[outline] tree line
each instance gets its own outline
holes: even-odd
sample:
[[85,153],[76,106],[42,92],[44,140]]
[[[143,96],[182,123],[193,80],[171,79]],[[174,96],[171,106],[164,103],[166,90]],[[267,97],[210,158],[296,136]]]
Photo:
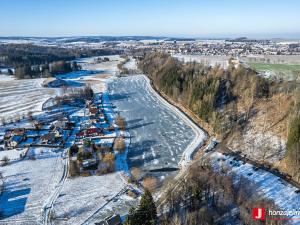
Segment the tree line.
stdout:
[[[262,77],[258,76],[255,71],[240,65],[234,65],[230,60],[228,69],[224,69],[219,66],[213,67],[194,62],[184,63],[172,57],[168,54],[162,53],[149,53],[139,62],[139,67],[143,72],[149,76],[157,87],[174,100],[181,103],[185,106],[190,109],[203,120],[209,123],[214,127],[214,131],[218,133],[228,133],[236,125],[248,119],[255,99],[260,98],[268,98],[272,93],[272,82]],[[244,109],[242,114],[238,114],[237,102],[243,102]]]
[[19,66],[15,68],[15,77],[18,79],[34,78],[41,77],[45,78],[54,76],[54,75],[66,73],[80,70],[81,68],[76,62],[76,61],[71,62],[67,62],[63,60],[59,61],[53,62],[52,63],[34,66],[29,65],[25,65]]
[[[296,82],[284,81],[277,82],[260,76],[253,70],[240,65],[236,65],[230,60],[227,70],[218,66],[213,67],[194,62],[184,63],[172,57],[168,54],[155,52],[146,54],[139,63],[139,67],[144,73],[148,75],[158,89],[166,94],[175,101],[180,103],[191,110],[198,116],[212,127],[214,132],[218,134],[224,139],[229,136],[231,132],[239,131],[243,131],[252,116],[256,114],[255,104],[259,101],[264,101],[268,102],[274,95],[281,94],[291,96],[293,100],[286,110],[289,124],[285,129],[288,134],[284,159],[284,168],[280,169],[289,173],[296,180],[300,181],[300,96],[298,84]],[[258,151],[263,151],[263,149],[258,149]]]
[[56,74],[69,72],[75,70],[80,69],[77,64],[77,63],[72,60],[79,58],[103,55],[117,54],[121,52],[110,49],[92,49],[70,48],[65,48],[49,46],[39,46],[31,44],[0,44],[0,66],[14,68],[15,70],[15,76],[19,79],[29,78],[44,77],[48,77]]
[[297,180],[300,181],[300,93],[296,91],[295,95],[295,99],[292,106],[291,107],[289,127],[288,131],[288,135],[286,145],[285,161],[288,172]]
[[180,181],[180,186],[173,183],[169,184],[163,204],[159,207],[165,213],[161,213],[160,221],[160,225],[204,225],[229,224],[229,221],[234,224],[237,222],[247,225],[278,224],[289,224],[285,221],[275,221],[270,220],[264,221],[255,221],[252,217],[252,208],[257,207],[262,207],[268,209],[277,210],[278,208],[273,201],[264,197],[257,193],[258,187],[245,177],[238,177],[233,173],[227,173],[225,170],[220,173],[216,173],[213,168],[201,161],[198,161],[189,168],[188,175],[184,180]]

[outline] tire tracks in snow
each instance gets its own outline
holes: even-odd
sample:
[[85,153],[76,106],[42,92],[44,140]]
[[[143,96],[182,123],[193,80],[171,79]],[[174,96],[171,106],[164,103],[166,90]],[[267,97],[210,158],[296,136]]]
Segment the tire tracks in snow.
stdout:
[[65,157],[63,176],[62,175],[61,179],[56,187],[56,188],[52,194],[47,200],[43,207],[42,223],[45,225],[52,224],[50,216],[51,212],[52,209],[55,201],[58,197],[62,189],[66,179],[67,179],[69,163],[69,158],[67,157]]

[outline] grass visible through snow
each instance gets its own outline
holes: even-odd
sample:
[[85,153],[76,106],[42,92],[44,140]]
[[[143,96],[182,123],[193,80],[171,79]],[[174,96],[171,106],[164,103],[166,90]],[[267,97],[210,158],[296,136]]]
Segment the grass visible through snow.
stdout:
[[264,73],[267,72],[271,73],[272,75],[279,76],[299,76],[300,74],[300,64],[276,64],[258,63],[249,63],[249,66],[256,71]]

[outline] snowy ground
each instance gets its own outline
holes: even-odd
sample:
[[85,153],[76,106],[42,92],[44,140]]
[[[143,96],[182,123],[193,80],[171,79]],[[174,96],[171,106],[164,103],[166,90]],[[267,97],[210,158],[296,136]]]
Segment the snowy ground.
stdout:
[[4,178],[5,188],[4,192],[0,197],[0,210],[2,213],[2,219],[0,220],[0,224],[25,224],[32,225],[41,223],[42,210],[44,203],[59,181],[62,175],[63,162],[61,156],[61,151],[55,152],[53,150],[44,148],[39,148],[37,149],[30,149],[30,155],[36,155],[36,160],[31,160],[27,158],[21,161],[11,163],[7,166],[0,168]]
[[[239,161],[235,161],[232,156],[225,156],[218,152],[214,152],[210,157],[212,158],[212,163],[215,169],[219,171],[222,169],[228,170],[227,174],[233,172],[238,176],[235,176],[235,182],[238,182],[239,178],[242,176],[248,179],[253,182],[257,185],[258,189],[254,190],[253,189],[253,193],[261,193],[265,197],[273,200],[278,207],[282,210],[299,210],[300,204],[300,194],[296,193],[297,189],[280,178],[270,173],[260,169],[256,171],[253,168],[253,166],[247,163],[245,164]],[[299,220],[294,220],[296,221],[291,221],[292,224],[300,224]]]
[[17,80],[11,79],[7,80],[0,76],[0,118],[4,117],[5,118],[11,118],[17,115],[27,114],[30,111],[37,112],[41,112],[42,105],[47,99],[56,95],[56,89],[45,88],[41,85],[44,79],[33,79]]
[[[134,166],[146,170],[155,168],[170,167],[177,167],[181,159],[184,165],[189,162],[194,151],[203,141],[205,137],[203,131],[196,127],[184,116],[163,100],[154,92],[145,76],[136,76],[117,79],[113,76],[118,73],[117,66],[121,59],[117,56],[110,56],[111,61],[93,65],[91,59],[80,60],[85,70],[98,70],[94,75],[87,72],[74,72],[61,77],[67,80],[90,84],[96,92],[104,92],[107,84],[113,102],[125,117],[128,123],[128,132],[133,135],[130,145],[125,154],[116,155],[116,164],[117,172],[101,176],[95,176],[64,179],[64,163],[63,150],[56,151],[44,148],[29,149],[28,158],[23,160],[12,162],[7,166],[1,168],[4,178],[5,190],[0,199],[0,209],[3,213],[4,218],[0,220],[0,224],[38,224],[43,222],[44,206],[51,207],[53,199],[54,205],[49,216],[54,219],[54,224],[93,224],[115,212],[124,215],[128,212],[129,208],[137,204],[139,199],[129,197],[125,192],[129,189],[137,191],[135,187],[128,185],[121,170],[128,173],[128,168],[125,159],[128,152],[130,166]],[[44,101],[55,94],[55,89],[41,87],[42,79],[35,80],[12,80],[10,84],[4,85],[5,81],[0,82],[0,99],[8,110],[1,113],[0,107],[0,115],[8,114],[13,110],[23,112],[30,110],[38,110]],[[10,97],[12,93],[18,100],[18,104],[9,105],[11,101]],[[80,110],[74,114],[84,116],[84,110]],[[12,159],[18,153],[10,151]],[[8,126],[16,127],[21,124],[14,124]],[[49,116],[45,113],[39,115],[43,117]],[[110,118],[112,119],[114,115],[111,111]],[[133,67],[133,62],[128,66]],[[70,144],[74,139],[70,138]],[[129,140],[125,141],[129,146]],[[33,155],[35,160],[30,159]]]
[[2,157],[8,157],[10,161],[16,161],[21,159],[20,155],[25,153],[27,149],[26,148],[22,148],[20,149],[16,149],[10,150],[0,151],[0,160],[4,158]]
[[95,64],[93,59],[97,57],[86,58],[86,59],[79,60],[80,64],[82,65],[84,69],[90,70],[94,70],[101,71],[101,73],[114,75],[119,72],[118,71],[117,65],[123,60],[119,55],[112,55],[108,56],[101,56],[101,58],[106,57],[110,59],[109,61]]
[[11,81],[16,79],[12,76],[6,75],[5,75],[0,74],[0,80],[1,82],[6,81]]
[[[121,191],[127,185],[121,178],[119,172],[100,176],[81,177],[72,179],[67,179],[61,192],[59,196],[54,205],[54,209],[52,212],[52,218],[54,218],[56,224],[80,224],[84,222],[86,218],[93,214],[96,210],[103,207],[103,210],[101,212],[102,219],[109,215],[113,212],[111,207],[104,207],[107,202]],[[127,213],[128,207],[124,207],[124,202],[123,204],[123,209],[125,209],[123,213]]]
[[228,62],[230,58],[229,56],[209,56],[201,55],[183,54],[174,54],[173,57],[174,57],[185,62],[191,62],[195,61],[201,63],[212,66],[220,65],[222,68],[226,69],[228,66]]
[[136,60],[132,57],[130,57],[128,62],[127,62],[122,66],[125,68],[129,70],[136,70],[137,68]]

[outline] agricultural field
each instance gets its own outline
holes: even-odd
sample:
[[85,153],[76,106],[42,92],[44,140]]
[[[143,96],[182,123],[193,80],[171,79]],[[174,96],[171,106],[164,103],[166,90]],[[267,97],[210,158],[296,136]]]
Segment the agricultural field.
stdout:
[[205,64],[213,67],[218,65],[222,68],[226,69],[228,66],[229,59],[232,57],[228,56],[218,56],[214,55],[214,56],[201,55],[183,54],[174,54],[173,57],[185,62],[196,62]]
[[[45,148],[34,149],[32,148],[25,159],[19,162],[13,163],[1,168],[1,171],[4,177],[5,190],[0,197],[0,209],[2,216],[0,224],[27,224],[33,225],[42,223],[42,211],[44,204],[53,191],[54,191],[62,176],[64,160],[61,157],[62,150],[55,151]],[[34,160],[30,159],[32,156],[36,156]]]
[[267,77],[271,77],[283,79],[287,79],[289,80],[294,79],[298,80],[300,76],[300,64],[281,64],[261,63],[248,63],[249,66],[253,69],[260,73],[261,73]]
[[0,79],[0,118],[4,118],[8,120],[11,118],[12,119],[18,116],[25,115],[30,111],[38,113],[42,112],[42,104],[48,99],[53,96],[57,95],[58,90],[53,88],[46,88],[42,87],[42,84],[45,79],[39,78],[40,79],[35,79],[17,80],[1,74]]

